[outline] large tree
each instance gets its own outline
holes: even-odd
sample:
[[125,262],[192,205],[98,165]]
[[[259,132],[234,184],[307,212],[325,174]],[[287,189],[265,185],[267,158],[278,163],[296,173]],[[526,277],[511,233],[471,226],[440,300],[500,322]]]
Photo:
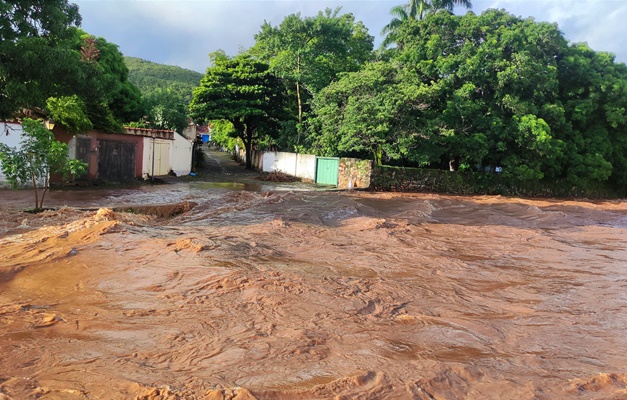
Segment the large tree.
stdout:
[[474,167],[481,164],[492,168],[503,167],[506,173],[521,179],[537,179],[560,176],[564,159],[562,141],[556,135],[564,120],[564,111],[559,100],[557,64],[562,51],[566,48],[566,42],[555,25],[517,18],[503,11],[490,10],[479,16],[468,14],[462,17],[446,13],[438,13],[421,20],[406,24],[400,30],[398,39],[401,44],[397,59],[415,72],[420,81],[433,87],[438,93],[431,106],[438,110],[432,122],[433,134],[444,151],[443,164],[447,163],[453,171],[463,166]]
[[79,66],[74,53],[64,42],[73,33],[67,28],[80,25],[81,19],[77,6],[65,0],[3,0],[0,4],[0,118],[8,118],[13,116],[15,112],[23,108],[43,107],[48,97],[56,95],[69,94],[64,92],[65,83],[77,73]]
[[576,44],[569,47],[561,56],[558,63],[560,101],[563,105],[565,122],[557,134],[565,141],[567,159],[566,174],[574,184],[579,184],[583,181],[591,179],[600,180],[608,179],[624,188],[627,184],[627,65],[615,63],[613,55],[594,51],[584,44]]
[[256,43],[249,53],[269,64],[272,72],[278,76],[290,82],[294,91],[298,132],[297,145],[300,140],[301,126],[303,122],[305,101],[330,83],[341,72],[357,71],[363,63],[372,58],[373,38],[361,22],[356,22],[353,14],[340,14],[340,8],[335,10],[327,9],[313,17],[303,17],[299,14],[288,15],[277,27],[266,22],[262,25],[261,30],[255,37]]
[[213,120],[225,120],[231,122],[234,128],[234,134],[243,141],[246,152],[246,168],[252,168],[252,149],[257,140],[264,135],[275,135],[278,121],[283,111],[283,96],[284,84],[276,77],[270,73],[268,64],[253,59],[247,55],[240,55],[232,59],[224,57],[216,58],[212,67],[208,68],[199,86],[193,92],[193,98],[190,104],[190,111],[192,118],[198,122]]
[[128,79],[129,72],[123,57],[116,44],[109,42],[101,37],[95,37],[77,28],[72,35],[72,47],[80,61],[80,75],[76,76],[70,87],[85,103],[88,115],[96,129],[112,132],[121,130],[122,124],[130,121],[139,119],[143,113],[142,96],[138,89]]
[[[138,118],[141,112],[141,94],[128,80],[128,70],[116,45],[108,42],[102,38],[94,38],[78,28],[81,21],[77,6],[65,0],[7,0],[0,2],[0,118],[9,118],[22,109],[39,109],[45,112],[48,98],[53,97],[70,102],[73,107],[84,105],[84,111],[95,128],[110,131],[120,130],[123,122]],[[74,94],[81,98],[78,102],[73,99]]]
[[422,84],[396,63],[377,62],[369,64],[360,71],[342,74],[339,80],[332,83],[321,91],[313,103],[313,110],[316,116],[313,120],[312,147],[317,154],[332,156],[355,154],[361,156],[370,154],[376,165],[381,165],[382,161],[403,160],[424,164],[430,162],[438,154],[433,154],[434,149],[424,128],[428,122],[426,113],[431,89],[426,85]]
[[442,166],[448,164],[453,171],[462,167],[503,168],[503,174],[523,180],[562,179],[576,188],[608,180],[617,185],[624,185],[627,180],[627,134],[627,66],[615,63],[613,55],[591,51],[585,44],[569,45],[555,24],[541,23],[512,16],[504,11],[490,10],[478,16],[470,13],[463,16],[441,13],[430,15],[421,21],[411,21],[401,26],[398,36],[399,49],[395,56],[396,61],[413,71],[421,82],[432,87],[435,93],[430,103],[433,113],[430,121],[432,138],[443,151]]

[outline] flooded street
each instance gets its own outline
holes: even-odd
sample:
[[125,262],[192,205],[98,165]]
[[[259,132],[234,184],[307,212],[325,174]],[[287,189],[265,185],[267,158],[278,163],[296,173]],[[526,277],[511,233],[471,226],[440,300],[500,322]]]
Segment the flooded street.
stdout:
[[[216,155],[206,179],[132,188],[51,192],[47,206],[71,206],[34,215],[19,211],[31,205],[30,193],[0,191],[0,386],[0,399],[557,399],[627,399],[627,201],[599,201],[533,200],[492,196],[469,197],[416,194],[321,191],[303,183],[265,183]],[[137,213],[137,206],[167,204],[180,205],[171,215]]]

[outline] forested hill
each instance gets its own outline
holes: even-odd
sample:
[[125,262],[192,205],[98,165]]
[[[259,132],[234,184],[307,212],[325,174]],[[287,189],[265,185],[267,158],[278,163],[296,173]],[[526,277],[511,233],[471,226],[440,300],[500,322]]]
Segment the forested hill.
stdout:
[[170,89],[180,95],[186,104],[190,102],[192,95],[192,89],[198,85],[204,74],[198,72],[175,66],[161,64],[133,57],[124,57],[124,60],[129,70],[129,81],[136,85],[144,95],[159,89]]

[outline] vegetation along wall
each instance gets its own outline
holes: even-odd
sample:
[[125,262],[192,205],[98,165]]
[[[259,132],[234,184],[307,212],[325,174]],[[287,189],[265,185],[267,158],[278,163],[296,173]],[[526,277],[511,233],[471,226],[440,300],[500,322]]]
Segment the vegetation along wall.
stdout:
[[373,169],[371,189],[379,191],[428,192],[471,195],[478,194],[525,196],[534,197],[575,197],[598,198],[618,198],[627,196],[627,189],[617,189],[607,182],[600,182],[589,184],[585,187],[575,186],[562,180],[545,181],[541,180],[520,180],[495,173],[485,172],[457,171],[453,172],[442,170],[413,168],[382,166]]

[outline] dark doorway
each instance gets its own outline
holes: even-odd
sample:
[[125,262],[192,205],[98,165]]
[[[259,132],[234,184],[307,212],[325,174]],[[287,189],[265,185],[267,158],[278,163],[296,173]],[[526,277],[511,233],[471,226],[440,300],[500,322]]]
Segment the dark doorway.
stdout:
[[123,181],[135,179],[135,163],[136,143],[107,140],[99,140],[98,178],[102,180],[118,182]]

